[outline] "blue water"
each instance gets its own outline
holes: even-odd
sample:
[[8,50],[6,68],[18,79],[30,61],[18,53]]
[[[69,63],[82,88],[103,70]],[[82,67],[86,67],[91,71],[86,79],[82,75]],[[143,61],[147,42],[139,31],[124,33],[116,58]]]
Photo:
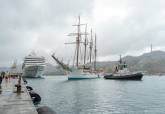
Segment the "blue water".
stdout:
[[49,76],[44,79],[28,79],[28,85],[32,86],[35,91],[42,97],[42,100],[40,106],[48,106],[52,108],[57,114],[165,114],[165,76],[144,76],[142,81],[128,81],[110,80],[100,79],[84,80],[68,81],[66,76]]

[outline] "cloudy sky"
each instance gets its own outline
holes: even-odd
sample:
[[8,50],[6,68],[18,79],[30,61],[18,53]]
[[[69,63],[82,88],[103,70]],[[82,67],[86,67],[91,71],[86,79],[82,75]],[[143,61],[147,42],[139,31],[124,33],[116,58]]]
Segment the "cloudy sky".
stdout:
[[138,55],[143,53],[149,51],[149,47],[152,42],[154,50],[165,50],[165,1],[163,0],[0,0],[0,66],[10,66],[16,58],[19,64],[23,61],[24,56],[28,55],[31,51],[35,51],[38,54],[46,57],[48,62],[56,63],[51,58],[51,53],[55,52],[58,57],[63,57],[66,61],[72,57],[73,47],[75,46],[64,45],[64,43],[75,40],[75,38],[66,36],[71,32],[75,32],[75,28],[71,26],[77,22],[77,18],[79,14],[81,17],[82,23],[87,23],[90,30],[91,26],[97,34],[98,42],[98,59],[101,61],[118,59],[118,54],[127,55]]

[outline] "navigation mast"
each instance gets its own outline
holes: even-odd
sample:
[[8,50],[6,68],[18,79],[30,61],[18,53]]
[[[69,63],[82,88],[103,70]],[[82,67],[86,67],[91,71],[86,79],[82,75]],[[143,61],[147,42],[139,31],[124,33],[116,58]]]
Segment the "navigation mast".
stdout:
[[86,63],[86,52],[88,43],[87,40],[87,25],[86,23],[85,30],[85,34],[84,47],[85,48],[84,51],[84,66]]
[[80,16],[78,16],[78,24],[77,25],[73,25],[73,26],[77,26],[77,33],[70,33],[69,36],[76,36],[76,42],[66,43],[64,44],[76,44],[76,51],[75,49],[76,53],[76,66],[78,69],[79,64],[79,60],[80,48],[80,43],[82,43],[81,40],[81,35],[85,35],[82,33],[81,32],[81,25],[87,25],[85,24],[81,24],[80,21]]
[[79,62],[79,55],[80,41],[80,16],[78,16],[78,20],[77,31],[76,44],[77,49],[76,47],[77,51],[77,52],[76,55],[77,53],[76,58],[76,65],[78,68]]
[[92,57],[92,54],[93,42],[92,29],[91,30],[91,39],[89,48],[90,50],[89,55],[90,53],[90,62],[89,60],[90,64],[92,60],[91,61]]
[[94,52],[95,56],[94,60],[95,58],[94,63],[94,69],[96,72],[96,61],[97,57],[96,59],[97,55],[97,46],[96,48],[97,43],[96,38],[96,33],[95,35],[95,47]]

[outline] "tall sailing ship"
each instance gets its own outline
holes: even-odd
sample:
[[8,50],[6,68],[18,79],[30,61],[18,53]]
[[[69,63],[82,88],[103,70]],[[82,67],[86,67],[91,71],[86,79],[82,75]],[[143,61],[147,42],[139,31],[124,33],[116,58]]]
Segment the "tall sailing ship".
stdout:
[[23,67],[22,65],[23,71],[23,75],[24,77],[35,78],[41,77],[43,74],[44,69],[45,65],[45,58],[41,56],[37,56],[33,51],[32,53],[25,57],[24,60]]
[[[66,64],[61,61],[53,54],[52,56],[55,61],[64,69],[67,71],[68,71],[68,80],[83,79],[93,79],[98,78],[98,75],[96,73],[96,55],[97,51],[96,46],[96,34],[95,37],[95,41],[93,44],[93,38],[92,31],[91,29],[91,34],[90,43],[87,35],[88,35],[87,30],[87,24],[81,24],[80,21],[80,15],[78,18],[78,24],[76,25],[72,25],[77,27],[77,33],[72,33],[68,35],[70,36],[74,36],[76,37],[76,41],[71,43],[65,43],[68,44],[74,44],[76,45],[75,52],[76,52],[74,56],[74,62],[72,66],[70,66]],[[81,29],[82,27],[80,26],[85,26],[85,32],[82,32]],[[94,51],[94,59],[92,59],[93,53]],[[83,59],[81,58],[82,56],[83,58]],[[82,53],[83,50],[83,55]],[[94,43],[94,47],[93,45]],[[88,55],[88,59],[87,57]]]

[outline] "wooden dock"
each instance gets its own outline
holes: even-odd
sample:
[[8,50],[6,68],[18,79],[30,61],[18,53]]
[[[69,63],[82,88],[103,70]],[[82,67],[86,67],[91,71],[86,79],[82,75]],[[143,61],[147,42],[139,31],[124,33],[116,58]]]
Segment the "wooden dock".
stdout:
[[0,114],[38,114],[29,94],[24,84],[25,83],[21,83],[22,88],[22,92],[21,93],[17,93],[15,92],[16,90],[15,84],[19,83],[18,82],[18,79],[13,79],[7,80],[3,79],[1,89],[2,91],[0,93]]

